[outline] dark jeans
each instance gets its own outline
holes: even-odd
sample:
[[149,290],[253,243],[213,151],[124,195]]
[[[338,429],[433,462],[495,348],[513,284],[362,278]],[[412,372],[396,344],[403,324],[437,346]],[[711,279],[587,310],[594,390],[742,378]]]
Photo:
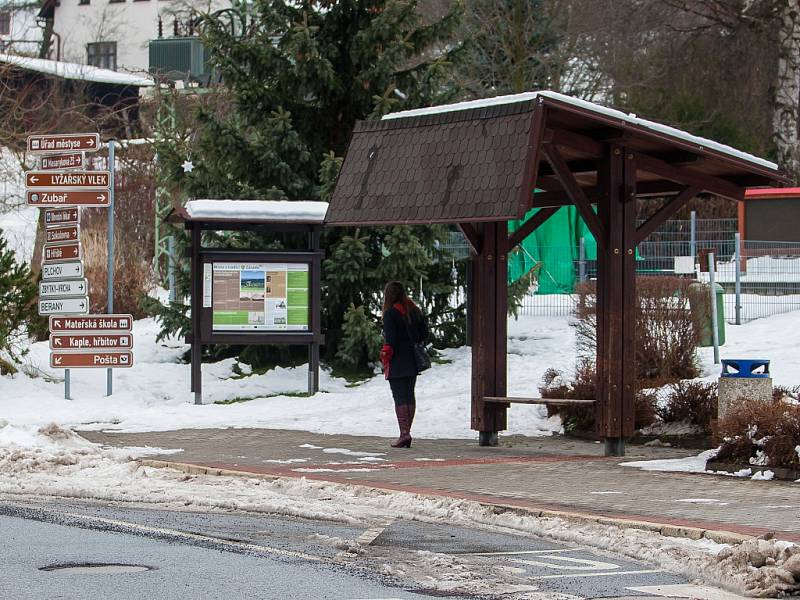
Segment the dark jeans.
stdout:
[[393,397],[396,405],[415,405],[415,390],[416,376],[414,376],[388,379]]

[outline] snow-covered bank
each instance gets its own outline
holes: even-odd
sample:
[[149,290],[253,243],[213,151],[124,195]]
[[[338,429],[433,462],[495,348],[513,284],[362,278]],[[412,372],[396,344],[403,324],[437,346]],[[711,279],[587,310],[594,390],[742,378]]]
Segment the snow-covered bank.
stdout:
[[[105,397],[105,370],[72,370],[72,401],[63,399],[63,384],[51,378],[63,376],[63,370],[49,370],[47,343],[32,344],[28,361],[47,377],[30,378],[23,374],[0,378],[0,416],[17,425],[43,425],[53,420],[71,427],[87,429],[111,428],[121,431],[156,431],[182,428],[261,427],[363,435],[395,436],[397,427],[388,384],[379,376],[353,387],[323,371],[320,392],[311,398],[286,395],[305,391],[307,376],[306,368],[278,368],[261,375],[236,375],[234,358],[203,366],[204,406],[195,406],[189,388],[189,366],[178,361],[188,348],[182,342],[154,343],[159,325],[149,319],[134,323],[134,368],[115,370],[113,396]],[[470,425],[471,349],[459,348],[443,352],[444,364],[436,364],[419,378],[417,389],[418,407],[414,435],[421,438],[474,438]],[[535,395],[545,369],[556,366],[570,374],[575,365],[574,332],[567,318],[525,317],[509,321],[509,394],[526,396]],[[508,434],[545,435],[561,431],[560,418],[548,418],[544,406],[514,406]],[[247,400],[225,405],[213,402]],[[238,370],[249,373],[247,365],[240,365]]]
[[104,449],[79,438],[55,424],[38,429],[0,425],[0,498],[50,495],[143,503],[168,508],[237,510],[331,520],[372,526],[397,518],[462,525],[520,534],[535,535],[594,547],[651,563],[664,569],[748,595],[769,596],[800,590],[800,548],[774,540],[754,540],[731,548],[705,540],[696,541],[665,537],[653,532],[587,522],[574,522],[556,518],[542,518],[507,510],[496,510],[474,502],[291,478],[268,480],[181,474],[173,470],[142,467],[128,458],[136,452]]

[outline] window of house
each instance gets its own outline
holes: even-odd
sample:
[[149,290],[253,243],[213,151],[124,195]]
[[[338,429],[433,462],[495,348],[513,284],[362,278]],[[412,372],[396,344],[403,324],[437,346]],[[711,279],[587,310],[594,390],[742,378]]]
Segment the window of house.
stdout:
[[107,69],[116,70],[117,66],[117,42],[98,42],[87,44],[87,64],[98,67]]
[[88,5],[90,4],[90,0],[79,0],[79,5]]
[[6,35],[10,34],[11,30],[11,13],[7,11],[2,11],[0,14],[0,35]]

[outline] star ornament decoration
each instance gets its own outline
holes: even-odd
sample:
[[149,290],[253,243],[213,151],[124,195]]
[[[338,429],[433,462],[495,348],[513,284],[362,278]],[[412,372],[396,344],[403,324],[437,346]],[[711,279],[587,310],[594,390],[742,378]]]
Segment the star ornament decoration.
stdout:
[[188,159],[183,162],[182,166],[184,173],[190,173],[193,171],[194,167],[193,163],[189,160]]

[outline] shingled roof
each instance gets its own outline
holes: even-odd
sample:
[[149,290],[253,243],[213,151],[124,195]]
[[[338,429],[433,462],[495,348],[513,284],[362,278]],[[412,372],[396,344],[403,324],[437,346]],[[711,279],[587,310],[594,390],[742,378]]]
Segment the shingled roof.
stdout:
[[[581,186],[597,185],[596,163],[602,144],[621,143],[644,154],[636,179],[656,189],[661,182],[663,190],[693,174],[711,177],[719,184],[712,192],[739,199],[744,193],[744,186],[766,186],[782,180],[775,164],[727,146],[622,112],[552,92],[532,92],[389,114],[377,121],[360,121],[356,124],[325,221],[333,225],[457,223],[519,219],[533,206],[534,188],[554,189],[548,164],[539,169],[543,141],[559,144],[572,135],[563,152]],[[679,154],[682,167],[693,162],[676,176],[664,172],[665,156]],[[560,142],[551,135],[556,129],[562,136]]]

